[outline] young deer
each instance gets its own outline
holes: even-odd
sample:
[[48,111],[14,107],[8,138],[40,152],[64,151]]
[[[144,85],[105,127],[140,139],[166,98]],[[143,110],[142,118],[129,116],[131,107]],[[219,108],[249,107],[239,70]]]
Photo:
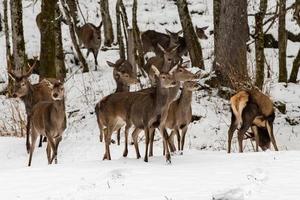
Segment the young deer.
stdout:
[[[134,71],[132,66],[128,61],[123,59],[119,59],[114,63],[107,61],[107,63],[109,66],[114,68],[113,73],[114,80],[116,81],[117,87],[115,93],[122,92],[129,92],[129,86],[132,84],[136,84],[138,81],[137,77]],[[120,145],[120,130],[119,128],[117,135],[117,144]],[[104,141],[103,140],[103,134],[101,131],[100,138],[100,142]],[[98,117],[99,115],[97,114],[98,110],[97,108],[96,111],[96,116]]]
[[48,164],[52,164],[53,160],[55,160],[55,164],[57,164],[57,152],[59,144],[62,139],[62,135],[66,127],[66,119],[64,101],[64,89],[63,84],[59,81],[53,84],[48,81],[48,86],[51,90],[51,96],[54,101],[42,101],[35,105],[32,111],[30,123],[31,131],[31,139],[30,152],[28,166],[31,166],[31,163],[37,137],[40,135],[46,136],[48,141],[46,150],[47,152]]
[[238,132],[239,152],[243,152],[243,141],[244,135],[249,128],[251,127],[253,131],[256,142],[256,151],[258,151],[258,147],[260,143],[260,132],[262,135],[265,131],[268,133],[275,150],[278,151],[278,149],[273,132],[273,123],[275,116],[273,104],[269,97],[263,94],[262,92],[255,88],[247,90],[242,90],[230,98],[232,116],[231,119],[231,123],[230,127],[228,131],[228,153],[232,152],[231,151],[231,143],[234,131],[238,128]]
[[[25,110],[27,115],[26,134],[26,147],[28,154],[29,152],[29,133],[30,115],[32,111],[33,106],[39,102],[42,101],[49,101],[53,98],[51,98],[51,93],[44,79],[40,82],[36,84],[32,85],[28,79],[28,78],[32,73],[36,65],[36,63],[35,63],[31,66],[30,66],[28,71],[22,74],[23,73],[18,73],[12,70],[12,67],[10,62],[8,62],[9,66],[8,69],[8,73],[13,80],[14,84],[12,90],[12,96],[15,98],[20,98],[23,102],[25,106]],[[42,145],[42,135],[40,138],[39,147],[43,146]],[[50,81],[54,81],[52,80],[50,79]]]
[[86,56],[88,57],[90,52],[92,52],[94,56],[95,64],[95,70],[97,70],[98,63],[97,60],[98,53],[101,45],[101,33],[102,21],[98,27],[97,27],[91,23],[87,23],[80,27],[78,27],[77,33],[79,41],[79,43],[80,47],[83,43],[83,47],[87,49],[87,54]]
[[[197,82],[193,81],[188,81],[183,83],[183,89],[179,98],[179,99],[173,102],[172,103],[169,108],[166,123],[166,127],[172,130],[171,134],[169,138],[169,142],[171,145],[171,150],[173,153],[176,149],[174,143],[174,139],[175,133],[177,137],[178,149],[179,151],[183,151],[185,139],[185,137],[187,130],[192,118],[192,110],[191,106],[192,98],[192,92],[198,90],[201,86]],[[181,130],[181,137],[180,134],[180,130]]]
[[208,37],[205,33],[205,31],[208,27],[209,26],[202,27],[200,28],[196,26],[195,29],[196,29],[196,33],[199,39],[204,39],[204,40],[208,39]]
[[[109,148],[112,133],[120,128],[126,124],[125,131],[125,148],[123,156],[126,156],[128,151],[127,147],[128,143],[127,139],[128,134],[128,130],[132,124],[138,128],[145,130],[146,134],[148,133],[150,128],[155,125],[158,125],[162,122],[158,119],[163,119],[162,116],[168,103],[168,88],[175,86],[175,82],[171,74],[176,70],[177,66],[172,69],[167,73],[160,73],[154,65],[152,68],[156,73],[158,84],[158,86],[154,89],[146,91],[130,92],[123,92],[116,94],[112,94],[104,98],[97,104],[96,109],[98,109],[99,120],[98,121],[100,132],[103,132],[105,136],[106,150],[105,154],[103,159],[111,159]],[[140,109],[137,113],[133,110]],[[145,161],[148,161],[148,157],[145,157]],[[141,112],[142,109],[145,112]]]

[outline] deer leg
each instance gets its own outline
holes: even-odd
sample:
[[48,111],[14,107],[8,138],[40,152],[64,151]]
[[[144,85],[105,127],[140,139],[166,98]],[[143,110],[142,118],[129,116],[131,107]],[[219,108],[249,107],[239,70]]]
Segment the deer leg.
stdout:
[[187,124],[186,127],[185,125],[182,129],[181,144],[181,149],[179,150],[183,151],[185,142],[185,138],[188,128]]
[[132,138],[133,140],[136,153],[137,158],[138,160],[141,156],[139,150],[138,143],[137,139],[138,141],[138,136],[141,131],[141,129],[135,128],[135,129],[132,134]]
[[155,134],[155,130],[154,128],[152,133],[150,133],[150,144],[149,153],[149,157],[152,157],[153,155],[153,150],[154,138]]
[[231,122],[230,129],[229,127],[228,134],[228,148],[227,153],[230,153],[231,151],[231,144],[233,136],[234,131],[237,129],[238,123],[236,118],[234,114],[232,112]]
[[55,163],[56,165],[58,161],[57,161],[58,147],[62,139],[62,136],[60,136],[56,138],[55,143],[56,144],[55,147],[55,156],[56,154],[55,159]]
[[[181,137],[178,129],[175,130],[176,132],[175,131],[177,139],[177,145],[179,151],[180,149],[180,145],[182,137],[181,139]],[[175,144],[174,146],[174,147],[176,151]]]
[[[117,145],[119,146],[120,145],[120,141],[121,127],[117,132]],[[127,136],[128,138],[128,134],[127,132]],[[126,136],[126,133],[125,134]]]
[[266,125],[270,138],[272,143],[275,150],[276,151],[278,151],[278,149],[274,135],[273,130],[273,123],[272,123],[268,121],[266,121]]
[[30,129],[30,118],[31,118],[29,114],[27,116],[26,132],[26,149],[28,154],[30,151],[30,143],[29,139]]
[[95,63],[95,71],[97,71],[98,62],[97,59],[98,54],[98,50],[95,51],[94,49],[93,52]]
[[30,153],[29,158],[28,164],[29,168],[31,166],[32,158],[35,147],[36,140],[37,138],[37,134],[35,130],[32,130],[31,139]]
[[243,123],[239,131],[238,132],[238,138],[239,148],[239,152],[242,153],[243,151],[243,143],[244,135],[249,128],[250,128],[250,124],[249,124],[244,121],[243,122]]
[[148,162],[148,149],[150,141],[149,139],[150,133],[152,130],[148,130],[151,129],[147,127],[144,129],[145,135],[145,152],[144,161],[147,162]]
[[47,142],[47,137],[43,137],[43,142]]
[[105,135],[105,147],[106,149],[105,154],[103,158],[103,160],[108,159],[106,160],[111,160],[110,150],[111,138],[112,132],[112,128],[108,127],[107,127],[106,131],[107,131]]
[[56,156],[55,148],[56,148],[55,142],[53,138],[48,136],[47,135],[48,141],[48,142],[50,145],[52,153],[50,161],[49,165],[50,163],[51,165]]
[[165,152],[166,152],[165,154],[166,158],[166,162],[170,164],[171,162],[171,158],[169,149],[168,144],[168,134],[165,128],[166,127],[160,127],[160,132],[163,138],[163,142],[165,147]]
[[255,140],[256,141],[255,150],[257,153],[259,150],[259,138],[257,126],[253,125],[255,126],[251,126],[251,129],[254,134]]
[[174,144],[174,140],[175,132],[174,134],[175,130],[172,130],[171,134],[170,135],[169,137],[168,135],[168,142],[167,140],[170,150],[172,153],[176,151],[176,148]]
[[38,147],[42,147],[43,137],[44,136],[40,135],[40,138]]
[[46,150],[47,156],[48,164],[50,164],[51,158],[51,148],[50,143],[47,143],[47,147]]
[[86,59],[87,57],[88,59],[89,54],[91,50],[89,49],[87,49]]
[[[125,148],[123,153],[123,157],[127,157],[128,153],[128,133],[130,126],[126,125],[125,128]],[[118,134],[120,134],[120,128],[118,131]],[[118,144],[119,142],[119,137],[118,139]]]

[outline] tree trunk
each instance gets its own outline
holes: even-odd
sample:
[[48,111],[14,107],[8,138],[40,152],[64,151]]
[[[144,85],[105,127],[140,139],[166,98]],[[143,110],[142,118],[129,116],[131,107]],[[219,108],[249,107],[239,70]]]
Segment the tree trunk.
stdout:
[[0,32],[4,31],[3,30],[2,21],[2,16],[0,12]]
[[295,10],[293,16],[293,17],[297,22],[300,27],[300,0],[295,0]]
[[69,8],[70,16],[71,17],[73,22],[74,22],[74,28],[76,33],[78,33],[79,20],[78,15],[78,11],[76,3],[76,0],[66,0],[66,2]]
[[267,7],[267,0],[260,0],[260,10],[259,12],[255,14],[255,24],[256,22],[255,31],[255,48],[256,68],[256,80],[255,84],[258,88],[262,89],[264,81],[264,63],[265,59],[264,52],[264,40],[263,21],[266,13]]
[[219,84],[226,86],[232,87],[236,87],[234,84],[238,82],[243,82],[246,77],[248,81],[247,66],[247,48],[246,43],[248,39],[248,31],[247,8],[247,0],[221,0],[220,18],[216,43],[216,49],[215,60],[216,64],[214,69],[215,69],[217,77]]
[[300,50],[299,48],[298,53],[296,57],[293,62],[293,67],[290,75],[289,82],[291,82],[296,83],[297,81],[298,74],[300,65]]
[[[139,28],[137,24],[137,0],[135,0],[133,1],[132,20],[133,33],[134,43],[135,59],[137,63],[139,68],[142,69],[144,65],[144,54],[142,46],[142,42],[141,41]],[[136,66],[132,66],[135,68],[136,68]]]
[[10,39],[9,32],[8,17],[8,13],[7,8],[8,10],[7,6],[8,8],[7,0],[4,0],[3,3],[4,13],[3,11],[4,15],[4,20],[3,18],[4,24],[4,31],[5,35],[6,47],[6,56],[8,59],[11,55],[11,50]]
[[109,5],[108,0],[100,0],[100,9],[103,23],[104,31],[104,35],[105,39],[104,44],[105,46],[109,46],[110,47],[114,40],[113,30],[112,23],[109,12]]
[[286,0],[279,0],[279,18],[278,35],[278,39],[279,45],[278,43],[279,49],[279,82],[287,82],[287,78],[286,59],[286,53],[287,41],[285,24],[285,20],[286,10],[285,12],[286,6]]
[[120,4],[122,0],[118,0],[116,4],[116,11],[117,27],[117,37],[119,48],[119,52],[120,58],[125,59],[126,59],[125,54],[125,50],[123,38],[122,32],[121,17]]
[[184,35],[184,36],[187,46],[191,60],[192,66],[198,67],[202,69],[204,69],[204,64],[202,50],[201,46],[199,42],[192,23],[187,4],[187,0],[178,0],[177,3],[178,10],[181,23]]
[[61,14],[58,4],[56,4],[55,17],[57,19],[55,22],[55,41],[56,47],[55,51],[56,55],[55,58],[56,74],[59,79],[62,80],[66,77],[66,70],[64,60],[64,56],[62,40],[61,24],[61,20],[59,20],[59,17]]
[[71,17],[70,10],[68,10],[67,6],[64,2],[63,0],[60,0],[61,4],[63,8],[63,13],[64,11],[65,15],[69,28],[69,30],[72,42],[79,60],[82,68],[83,68],[83,72],[88,72],[89,70],[88,66],[85,59],[82,54],[80,50],[80,48],[77,41],[75,31],[73,19]]
[[221,0],[214,0],[213,3],[213,12],[214,28],[214,45],[215,55],[217,50],[216,46],[218,37],[219,28],[220,16],[221,3]]
[[11,19],[12,35],[13,51],[14,65],[17,69],[18,68],[26,69],[27,57],[26,59],[25,47],[23,30],[22,15],[22,0],[10,0]]
[[41,9],[41,28],[40,33],[41,31],[41,41],[40,62],[40,70],[39,68],[40,76],[43,77],[55,78],[57,77],[56,68],[56,41],[57,43],[56,36],[56,29],[55,12],[56,8],[57,0],[42,0]]

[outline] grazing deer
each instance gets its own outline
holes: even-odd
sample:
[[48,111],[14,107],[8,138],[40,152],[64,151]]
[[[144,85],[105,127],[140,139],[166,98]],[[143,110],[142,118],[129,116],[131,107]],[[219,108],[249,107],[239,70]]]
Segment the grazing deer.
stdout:
[[30,123],[31,131],[31,139],[30,152],[28,166],[31,166],[31,163],[37,137],[40,135],[46,136],[48,141],[46,150],[47,152],[48,164],[52,164],[53,160],[55,160],[55,164],[57,164],[57,152],[59,144],[62,139],[62,135],[66,127],[66,119],[64,101],[64,89],[63,84],[59,80],[53,84],[47,80],[48,86],[51,90],[51,96],[54,101],[44,101],[37,103],[34,107],[32,111]]
[[[45,79],[44,79],[39,83],[32,85],[28,79],[28,78],[32,73],[36,65],[36,61],[31,67],[29,64],[29,70],[23,74],[22,73],[18,73],[12,70],[12,67],[10,62],[8,62],[9,66],[8,67],[8,73],[13,80],[12,97],[16,98],[20,98],[23,102],[25,106],[25,110],[27,115],[26,134],[26,147],[28,154],[29,152],[29,134],[30,116],[32,109],[34,105],[41,101],[48,101],[52,99],[51,97],[51,93],[49,89],[45,83]],[[42,135],[40,138],[39,147],[43,146],[42,145]],[[54,80],[48,79],[52,82]]]
[[232,152],[231,151],[231,143],[234,131],[238,128],[238,132],[239,152],[243,152],[243,139],[246,132],[250,127],[252,128],[256,142],[256,151],[258,151],[258,147],[260,143],[260,133],[262,134],[266,132],[268,133],[275,150],[278,151],[278,149],[273,132],[273,123],[275,116],[273,104],[269,97],[265,95],[260,91],[256,87],[248,90],[242,90],[230,98],[232,116],[231,119],[231,123],[230,127],[228,131],[228,153]]
[[208,27],[209,26],[202,27],[200,28],[196,26],[195,29],[196,29],[196,33],[199,39],[204,39],[204,40],[208,39],[208,37],[205,33],[205,31]]
[[88,57],[90,52],[92,52],[94,56],[95,64],[95,70],[97,70],[98,63],[97,60],[98,53],[101,45],[101,33],[102,21],[98,27],[97,27],[91,23],[87,23],[77,29],[77,33],[79,41],[79,46],[82,46],[87,49],[87,53],[86,57]]
[[[137,77],[132,66],[128,61],[123,59],[119,59],[114,63],[107,61],[107,63],[109,66],[114,68],[113,73],[114,80],[116,81],[117,87],[115,93],[122,92],[129,92],[129,86],[132,84],[136,84],[138,81]],[[119,128],[117,135],[117,144],[120,145],[120,130]],[[104,141],[103,140],[103,132],[101,132],[100,135],[100,142]],[[96,111],[96,116],[98,117],[99,115],[97,114],[98,110],[97,108]]]
[[[197,90],[200,89],[200,84],[194,81],[188,81],[183,83],[183,89],[179,98],[179,99],[173,102],[172,103],[169,108],[166,123],[166,127],[172,130],[171,134],[169,138],[169,142],[171,145],[171,150],[173,153],[176,149],[174,143],[174,139],[175,133],[177,137],[178,149],[179,151],[183,151],[185,139],[185,137],[187,130],[192,118],[192,110],[191,106],[192,98],[192,92]],[[182,133],[180,137],[180,129]]]
[[[156,67],[152,66],[157,78],[158,83],[156,88],[145,91],[131,92],[123,92],[116,94],[112,94],[104,98],[97,104],[95,109],[98,109],[98,123],[100,131],[104,133],[105,137],[106,149],[103,159],[111,159],[109,147],[112,133],[126,124],[125,131],[125,148],[123,156],[126,156],[128,151],[127,147],[128,143],[127,139],[129,129],[132,124],[137,128],[143,129],[148,137],[149,130],[159,125],[164,122],[165,109],[168,107],[169,101],[168,99],[169,87],[174,87],[176,83],[173,77],[173,72],[176,70],[177,66],[173,68],[167,73],[160,73]],[[145,153],[145,161],[148,161],[148,157]],[[139,108],[139,112],[135,110]],[[170,160],[168,156],[167,160]],[[149,141],[146,145],[148,146]]]

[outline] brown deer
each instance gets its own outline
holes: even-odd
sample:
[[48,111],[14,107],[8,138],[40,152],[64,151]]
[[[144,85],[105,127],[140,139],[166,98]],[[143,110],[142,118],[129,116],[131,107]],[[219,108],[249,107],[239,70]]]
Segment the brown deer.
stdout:
[[91,23],[87,23],[82,26],[77,28],[77,33],[79,41],[79,46],[82,46],[87,49],[87,53],[86,57],[88,57],[90,52],[92,52],[94,56],[95,64],[95,70],[97,70],[98,63],[97,60],[98,53],[101,45],[101,33],[102,21],[98,27],[97,27]]
[[199,39],[204,39],[204,40],[208,39],[208,37],[205,33],[205,31],[208,27],[209,26],[202,27],[200,28],[196,26],[195,29],[196,29],[196,33]]
[[239,152],[243,152],[243,139],[246,132],[249,128],[252,128],[254,135],[256,143],[256,151],[258,151],[258,146],[261,144],[260,139],[260,134],[268,133],[275,150],[278,151],[278,149],[273,132],[273,122],[275,118],[273,103],[268,96],[264,94],[256,88],[251,89],[238,91],[238,93],[231,97],[230,101],[231,105],[231,110],[232,114],[230,127],[228,131],[228,153],[232,152],[231,151],[231,143],[234,131],[238,128],[238,132]]
[[[197,90],[201,88],[200,84],[194,81],[188,81],[183,83],[183,89],[179,98],[170,105],[166,122],[166,127],[172,130],[171,134],[169,138],[169,142],[171,145],[171,150],[173,153],[176,149],[174,143],[174,139],[175,133],[177,137],[178,149],[179,151],[183,151],[185,139],[185,136],[187,132],[188,126],[190,123],[192,119],[192,110],[191,106],[192,98],[192,92]],[[180,134],[180,129],[182,133]]]
[[[36,65],[36,61],[32,66],[30,66],[28,71],[24,73],[23,74],[17,71],[12,70],[12,67],[10,62],[8,62],[9,66],[8,69],[8,73],[13,80],[12,97],[16,98],[20,98],[23,102],[25,106],[25,110],[27,115],[26,134],[26,147],[28,154],[29,152],[29,133],[30,115],[32,111],[33,106],[39,102],[42,101],[48,101],[52,99],[51,97],[51,93],[44,79],[40,82],[36,84],[31,84],[28,78],[32,73]],[[40,140],[39,147],[43,146],[42,145],[42,137],[41,135]],[[48,80],[52,81],[54,80],[50,79]]]
[[32,166],[31,165],[32,158],[35,147],[35,142],[39,135],[43,135],[43,136],[47,137],[48,142],[47,143],[47,152],[48,164],[52,164],[53,160],[55,160],[55,164],[57,164],[57,152],[59,144],[62,139],[62,135],[66,127],[66,119],[64,101],[64,89],[63,84],[59,80],[53,84],[47,80],[48,86],[51,90],[51,96],[54,101],[43,101],[36,104],[33,108],[30,121],[31,133],[31,139],[30,152],[28,166]]
[[[148,137],[149,130],[163,122],[163,115],[165,115],[165,110],[168,106],[169,103],[168,98],[168,87],[174,87],[176,83],[172,75],[178,66],[173,67],[168,73],[160,73],[154,65],[152,68],[156,73],[158,83],[156,88],[148,91],[130,92],[123,92],[116,94],[112,94],[104,98],[97,104],[95,109],[98,109],[98,123],[100,131],[104,133],[105,137],[106,149],[103,159],[111,159],[109,147],[112,133],[126,124],[125,131],[125,148],[123,156],[127,156],[128,134],[128,130],[132,124],[139,129],[144,129]],[[145,161],[148,161],[148,157],[145,153]],[[138,112],[134,111],[139,108]],[[145,146],[149,146],[147,142]],[[167,160],[170,160],[168,156]]]
[[[114,80],[116,81],[117,87],[115,93],[122,92],[129,92],[129,86],[132,84],[136,84],[138,81],[137,77],[132,66],[128,61],[123,59],[119,59],[114,63],[107,61],[107,63],[109,66],[114,68],[113,73]],[[120,130],[119,128],[117,135],[117,144],[120,145]],[[103,134],[101,131],[100,138],[100,142],[104,141],[103,140]],[[100,116],[96,113],[96,117]],[[96,112],[99,111],[96,108]]]

